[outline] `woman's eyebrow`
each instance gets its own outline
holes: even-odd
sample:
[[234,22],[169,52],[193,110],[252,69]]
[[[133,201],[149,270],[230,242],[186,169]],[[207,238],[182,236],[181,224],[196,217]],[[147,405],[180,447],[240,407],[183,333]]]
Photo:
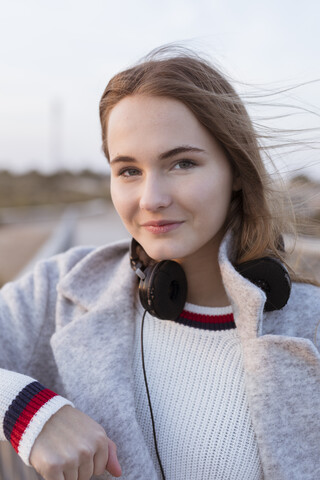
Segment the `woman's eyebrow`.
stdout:
[[184,146],[180,146],[163,153],[158,157],[161,159],[166,159],[181,153],[192,152],[204,152],[205,150],[195,147],[186,145]]
[[[204,152],[206,151],[197,147],[196,147],[186,145],[182,146],[179,146],[172,149],[161,154],[160,153],[159,159],[162,160],[172,157],[181,153],[192,152]],[[126,156],[122,156],[120,155],[115,157],[109,162],[113,164],[121,162],[131,162],[135,164],[136,160],[134,157]]]
[[129,162],[133,163],[136,162],[135,158],[128,156],[123,156],[119,155],[110,160],[110,164],[114,164],[123,162],[127,163]]

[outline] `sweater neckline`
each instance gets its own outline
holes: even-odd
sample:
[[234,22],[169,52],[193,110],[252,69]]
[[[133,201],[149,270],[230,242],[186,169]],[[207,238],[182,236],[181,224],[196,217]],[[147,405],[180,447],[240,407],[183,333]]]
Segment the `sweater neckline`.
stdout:
[[231,305],[224,307],[208,307],[192,304],[187,302],[185,305],[183,310],[180,315],[175,321],[178,323],[188,326],[208,330],[227,330],[236,328]]

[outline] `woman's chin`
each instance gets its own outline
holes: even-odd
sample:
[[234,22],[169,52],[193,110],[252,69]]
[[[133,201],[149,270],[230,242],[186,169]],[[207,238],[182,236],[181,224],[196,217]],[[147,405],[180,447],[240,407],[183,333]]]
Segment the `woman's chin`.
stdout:
[[155,261],[159,262],[159,261],[176,259],[177,258],[181,256],[181,249],[178,253],[178,249],[166,248],[154,248],[150,247],[152,248],[145,248],[145,250],[149,257]]
[[186,258],[188,258],[193,252],[189,251],[185,248],[180,247],[182,246],[177,246],[173,248],[169,248],[164,246],[159,248],[154,248],[154,246],[150,246],[150,248],[144,248],[148,256],[155,261],[172,260],[176,261],[180,263]]

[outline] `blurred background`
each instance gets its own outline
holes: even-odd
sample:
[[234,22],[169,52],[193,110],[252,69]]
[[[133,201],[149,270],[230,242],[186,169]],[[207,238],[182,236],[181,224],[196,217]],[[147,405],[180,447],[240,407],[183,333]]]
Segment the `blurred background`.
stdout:
[[[290,259],[292,266],[304,274],[317,277],[319,281],[320,249],[320,152],[319,148],[320,76],[319,52],[320,48],[320,3],[315,0],[303,2],[289,0],[264,2],[247,0],[163,0],[159,2],[144,0],[115,2],[107,0],[57,0],[53,2],[34,0],[0,0],[0,285],[16,278],[32,267],[38,259],[80,244],[100,245],[123,237],[127,235],[110,202],[108,166],[101,149],[98,102],[111,75],[135,62],[154,48],[167,43],[176,42],[196,50],[217,64],[234,79],[235,88],[248,100],[248,108],[254,118],[272,128],[292,129],[292,140],[308,142],[304,148],[274,150],[273,159],[284,179],[297,210],[297,215],[304,225]],[[0,450],[0,480],[25,478],[6,451]]]

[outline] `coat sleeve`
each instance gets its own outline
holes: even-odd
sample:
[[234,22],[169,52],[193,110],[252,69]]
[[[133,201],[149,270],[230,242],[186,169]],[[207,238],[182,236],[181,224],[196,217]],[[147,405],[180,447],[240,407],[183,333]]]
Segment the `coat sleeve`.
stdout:
[[34,442],[48,419],[64,405],[73,405],[69,401],[42,385],[35,379],[28,375],[28,368],[33,355],[37,350],[37,342],[41,335],[48,335],[55,330],[55,317],[57,294],[56,287],[60,278],[72,268],[79,258],[79,251],[74,248],[72,253],[63,254],[38,263],[33,271],[17,281],[9,283],[0,290],[0,440],[8,440],[26,464],[29,465],[29,455]]

